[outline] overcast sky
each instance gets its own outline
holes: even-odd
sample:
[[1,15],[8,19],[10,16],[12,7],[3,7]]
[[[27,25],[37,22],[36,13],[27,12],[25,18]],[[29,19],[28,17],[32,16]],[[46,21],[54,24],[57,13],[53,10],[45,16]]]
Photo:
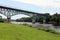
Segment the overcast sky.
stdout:
[[[47,13],[47,12],[51,14],[53,14],[57,12],[60,13],[60,0],[0,0],[0,5],[6,6],[14,8],[21,9],[34,12],[43,13]],[[13,16],[12,19],[20,18],[22,16],[26,17],[24,16],[26,15],[15,15],[17,16]]]

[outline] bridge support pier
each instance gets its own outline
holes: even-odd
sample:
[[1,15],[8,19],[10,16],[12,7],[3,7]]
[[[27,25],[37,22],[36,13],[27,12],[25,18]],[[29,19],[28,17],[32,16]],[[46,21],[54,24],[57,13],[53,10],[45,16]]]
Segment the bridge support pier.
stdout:
[[32,18],[32,23],[35,24],[35,20],[33,19]]
[[11,17],[9,16],[7,16],[7,22],[10,23],[11,21]]
[[11,22],[11,18],[7,18],[7,22],[10,23]]
[[43,20],[43,24],[47,23],[46,22],[46,20]]

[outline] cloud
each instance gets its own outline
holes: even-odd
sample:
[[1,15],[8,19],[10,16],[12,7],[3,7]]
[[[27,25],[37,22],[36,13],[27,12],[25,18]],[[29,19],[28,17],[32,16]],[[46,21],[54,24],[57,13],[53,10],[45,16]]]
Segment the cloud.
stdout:
[[60,1],[59,3],[60,0],[11,0],[13,1],[20,2],[27,3],[39,6],[48,6],[55,7],[59,7],[60,9]]

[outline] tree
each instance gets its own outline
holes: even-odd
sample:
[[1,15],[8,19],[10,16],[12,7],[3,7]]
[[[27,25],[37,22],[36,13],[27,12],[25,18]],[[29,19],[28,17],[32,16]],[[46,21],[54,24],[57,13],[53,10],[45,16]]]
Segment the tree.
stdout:
[[16,19],[16,21],[23,22],[31,22],[33,20],[29,17],[23,17],[19,19]]
[[46,15],[46,20],[45,18],[47,24],[48,23],[50,22],[51,16],[49,13],[44,14]]
[[51,19],[53,23],[55,26],[59,26],[60,24],[60,14],[57,13],[51,16],[53,17]]

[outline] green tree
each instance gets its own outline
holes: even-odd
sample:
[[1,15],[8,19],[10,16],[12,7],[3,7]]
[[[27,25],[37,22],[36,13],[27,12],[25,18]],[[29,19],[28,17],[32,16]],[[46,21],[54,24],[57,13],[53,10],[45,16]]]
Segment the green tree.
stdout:
[[60,14],[57,13],[53,15],[52,16],[51,20],[55,26],[59,26],[60,24]]

